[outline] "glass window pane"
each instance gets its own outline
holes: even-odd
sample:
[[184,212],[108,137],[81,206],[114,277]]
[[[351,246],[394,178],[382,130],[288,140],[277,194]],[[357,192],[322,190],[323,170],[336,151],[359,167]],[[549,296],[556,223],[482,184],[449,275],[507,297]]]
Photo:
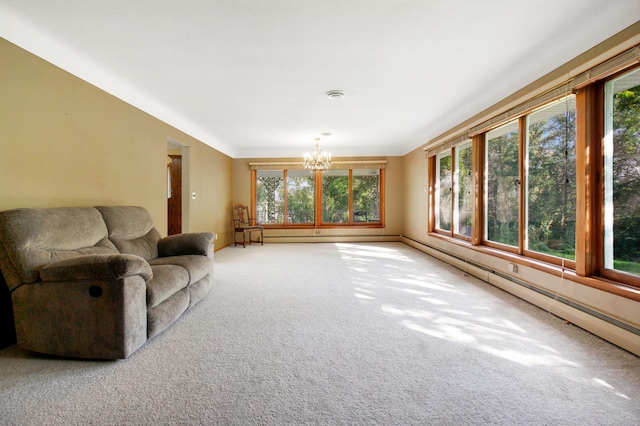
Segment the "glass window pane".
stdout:
[[452,204],[452,160],[451,151],[439,153],[436,159],[436,177],[437,181],[436,188],[436,228],[445,231],[451,231],[452,211],[451,212]]
[[352,174],[353,208],[353,222],[380,222],[380,217],[379,211],[380,209],[380,169],[353,169]]
[[257,172],[256,192],[257,214],[257,222],[263,224],[280,224],[284,223],[284,171],[280,170],[276,171],[265,171],[261,170]]
[[456,147],[455,152],[455,175],[456,181],[455,190],[456,208],[454,212],[455,233],[470,237],[472,228],[472,219],[474,192],[474,186],[472,168],[472,142],[468,141]]
[[575,96],[570,96],[530,114],[527,118],[527,194],[526,201],[527,229],[526,247],[530,250],[565,258],[575,260],[576,173],[575,154],[575,145],[576,127]]
[[287,222],[295,224],[314,223],[314,208],[315,198],[314,175],[312,172],[304,170],[292,170],[287,172]]
[[349,223],[349,170],[329,170],[322,173],[322,222],[327,223]]
[[516,120],[487,133],[486,137],[485,180],[485,236],[487,240],[517,247],[519,239],[518,214],[519,194],[519,171],[518,160],[519,138],[518,121]]
[[605,229],[604,237],[605,255],[605,268],[618,270],[640,275],[640,201],[640,68],[621,77],[606,83],[605,88]]

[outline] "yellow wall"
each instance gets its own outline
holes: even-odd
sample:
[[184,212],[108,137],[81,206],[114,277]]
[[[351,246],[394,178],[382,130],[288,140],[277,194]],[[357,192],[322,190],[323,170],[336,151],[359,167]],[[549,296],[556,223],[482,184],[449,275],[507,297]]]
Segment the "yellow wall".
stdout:
[[[398,241],[402,232],[404,218],[403,214],[404,196],[402,165],[402,157],[365,157],[333,158],[334,162],[345,161],[386,160],[385,179],[385,228],[364,228],[300,229],[265,229],[265,240],[286,242],[291,241],[339,241],[343,240],[356,241]],[[300,162],[300,158],[243,158],[234,160],[234,202],[251,205],[251,172],[249,163],[256,162]]]
[[427,228],[427,217],[428,212],[427,205],[428,198],[427,187],[427,160],[424,151],[417,149],[403,157],[402,167],[403,173],[403,186],[405,193],[405,203],[403,213],[403,234],[414,238],[421,239],[426,234]]
[[127,204],[144,206],[150,211],[160,232],[167,235],[167,195],[166,170],[169,137],[190,147],[190,189],[199,195],[187,206],[189,231],[213,231],[220,234],[216,248],[228,244],[225,231],[230,213],[233,171],[232,159],[182,132],[6,41],[0,38],[0,126],[0,210],[23,207],[81,206]]

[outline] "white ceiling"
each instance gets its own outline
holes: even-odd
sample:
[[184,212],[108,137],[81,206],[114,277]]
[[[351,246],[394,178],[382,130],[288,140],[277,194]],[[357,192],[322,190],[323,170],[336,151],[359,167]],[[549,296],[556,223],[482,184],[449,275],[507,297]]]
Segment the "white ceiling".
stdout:
[[[640,0],[623,0],[279,0],[0,0],[0,32],[1,36],[235,158],[256,157],[298,157],[313,147],[315,137],[321,137],[320,146],[338,156],[404,155],[506,97],[640,19]],[[326,97],[327,90],[342,89],[347,95],[339,101]]]

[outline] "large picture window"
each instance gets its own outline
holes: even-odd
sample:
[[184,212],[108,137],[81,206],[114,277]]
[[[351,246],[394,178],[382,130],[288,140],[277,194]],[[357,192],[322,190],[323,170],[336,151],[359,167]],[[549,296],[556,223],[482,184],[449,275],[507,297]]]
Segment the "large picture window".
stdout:
[[640,275],[640,68],[632,72],[609,81],[605,85],[605,108],[604,171],[605,180],[604,193],[604,268]]
[[261,224],[284,224],[284,196],[285,192],[284,177],[284,170],[278,170],[274,171],[268,170],[259,170],[256,175],[256,198],[257,222]]
[[347,170],[332,170],[326,171],[321,175],[322,224],[357,224],[380,223],[381,195],[381,169],[349,169]]
[[363,223],[380,222],[380,169],[354,169],[352,172],[352,222]]
[[322,177],[322,223],[349,223],[349,170],[327,170]]
[[[435,238],[455,238],[450,241],[459,245],[461,239],[496,257],[562,275],[566,269],[572,270],[572,279],[594,287],[627,294],[626,285],[640,287],[640,68],[637,64],[637,47],[597,66],[573,79],[465,130],[436,146],[427,148],[428,201],[428,232]],[[622,62],[629,68],[620,71]]]
[[256,214],[258,223],[265,225],[310,224],[314,223],[314,211],[315,195],[314,174],[307,171],[299,170],[261,170],[256,172]]
[[518,246],[519,238],[519,194],[520,190],[519,165],[519,132],[518,119],[487,133],[486,137],[485,166],[486,173],[485,184],[485,240],[511,246]]
[[454,215],[455,233],[464,237],[471,237],[472,233],[473,203],[474,205],[474,186],[472,164],[472,142],[468,141],[455,148],[455,170],[454,189],[455,204]]
[[575,96],[572,95],[544,107],[527,116],[526,181],[526,230],[525,249],[567,259],[575,260],[576,177],[576,160],[575,156],[576,128]]
[[475,193],[473,147],[472,141],[468,140],[436,154],[431,163],[434,168],[432,187],[433,193],[433,230],[439,233],[469,240],[473,237],[474,214],[484,217],[481,243],[508,251],[559,264],[575,267],[576,235],[576,103],[574,94],[546,104],[546,105],[485,133],[481,151],[484,160],[482,194],[477,195],[482,202],[482,211],[473,211],[479,204]]
[[452,215],[452,196],[453,192],[452,169],[452,158],[451,151],[447,151],[439,154],[436,158],[436,172],[437,180],[435,202],[436,200],[436,229],[444,231],[451,231]]
[[291,226],[295,227],[370,226],[383,226],[383,168],[350,168],[348,169],[332,169],[322,172],[312,172],[305,170],[255,170],[254,175],[255,182],[254,193],[257,219],[259,224],[269,227]]
[[468,140],[436,155],[434,163],[435,175],[434,196],[433,200],[435,204],[434,227],[437,232],[448,235],[453,235],[466,239],[471,239],[474,197],[474,187],[472,167],[472,142]]
[[287,172],[287,179],[286,204],[287,208],[286,213],[287,223],[298,224],[310,224],[314,223],[315,201],[315,195],[314,174],[303,170],[291,170]]

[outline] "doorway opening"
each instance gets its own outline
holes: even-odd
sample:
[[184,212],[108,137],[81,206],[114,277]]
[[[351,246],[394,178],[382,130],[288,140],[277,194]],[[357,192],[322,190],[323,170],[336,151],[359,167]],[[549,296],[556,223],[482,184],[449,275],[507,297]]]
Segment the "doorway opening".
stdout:
[[182,233],[182,155],[170,154],[168,156],[168,235],[178,234]]
[[174,235],[189,231],[189,210],[190,206],[189,187],[189,146],[186,145],[172,138],[168,138],[167,151],[167,235]]

